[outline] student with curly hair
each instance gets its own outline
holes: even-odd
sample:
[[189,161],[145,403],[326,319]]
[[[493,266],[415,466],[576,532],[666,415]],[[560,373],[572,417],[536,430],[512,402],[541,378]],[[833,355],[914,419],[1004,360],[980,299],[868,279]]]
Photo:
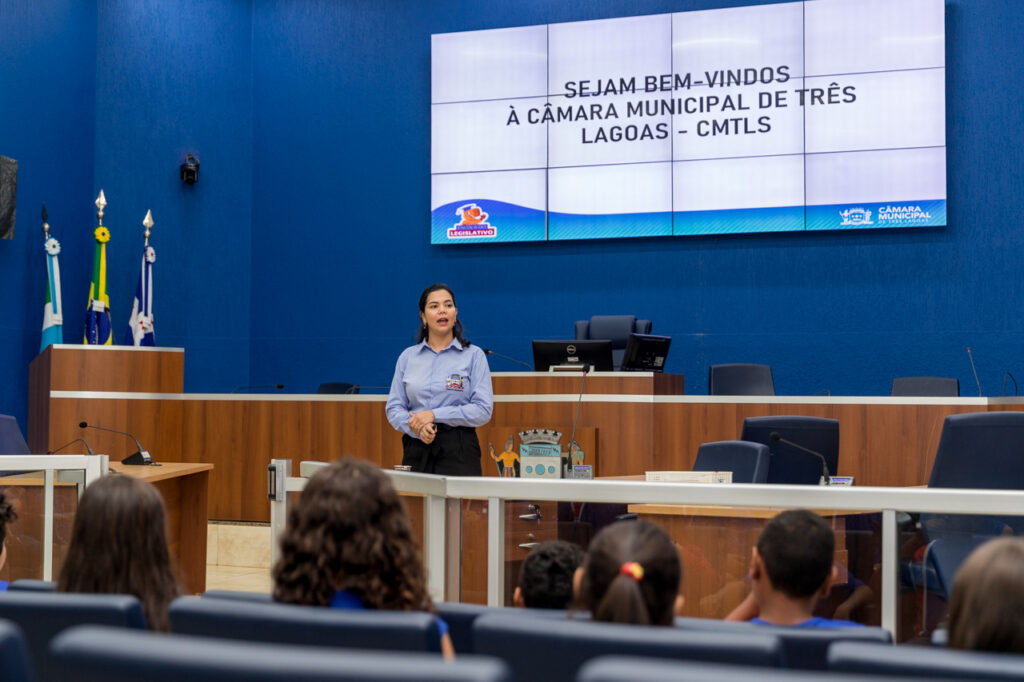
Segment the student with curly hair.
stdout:
[[[2,570],[5,564],[7,555],[6,542],[7,526],[17,519],[17,514],[14,509],[12,504],[8,502],[3,492],[0,490],[0,570]],[[0,591],[6,591],[8,587],[8,582],[0,579]]]
[[166,513],[161,495],[151,483],[122,474],[112,474],[103,477],[87,487],[81,498],[74,521],[67,555],[58,579],[57,590],[61,592],[129,594],[140,599],[150,630],[169,631],[168,604],[181,593],[171,563],[166,534]]
[[658,526],[642,521],[620,521],[602,529],[591,542],[582,567],[577,572],[578,600],[582,607],[591,611],[593,620],[607,622],[670,626],[675,616],[681,615],[684,599],[680,593],[682,577],[682,565],[677,549],[669,537]]
[[[321,469],[310,478],[296,503],[289,511],[286,528],[281,537],[281,555],[273,570],[273,599],[278,602],[348,609],[375,609],[435,612],[427,587],[425,569],[413,538],[404,506],[386,474],[368,462],[345,457]],[[447,659],[455,656],[445,622],[438,620],[442,633],[442,651]]]
[[949,610],[949,648],[1009,653],[1024,653],[1024,579],[1021,574],[1024,563],[1024,537],[1004,537],[988,541],[973,551],[964,562],[954,579]]
[[522,565],[519,576],[519,583],[514,591],[513,600],[514,605],[519,608],[568,609],[573,599],[573,583],[575,572],[583,562],[584,552],[578,545],[561,540],[553,540],[540,543],[530,551]]

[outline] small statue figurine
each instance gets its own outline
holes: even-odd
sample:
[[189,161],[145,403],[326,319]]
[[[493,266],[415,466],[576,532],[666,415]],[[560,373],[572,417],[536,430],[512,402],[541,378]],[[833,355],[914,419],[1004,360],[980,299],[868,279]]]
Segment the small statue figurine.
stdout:
[[520,460],[519,455],[513,448],[514,442],[514,435],[510,435],[506,442],[504,451],[496,456],[492,443],[488,443],[490,456],[495,461],[500,477],[519,477]]

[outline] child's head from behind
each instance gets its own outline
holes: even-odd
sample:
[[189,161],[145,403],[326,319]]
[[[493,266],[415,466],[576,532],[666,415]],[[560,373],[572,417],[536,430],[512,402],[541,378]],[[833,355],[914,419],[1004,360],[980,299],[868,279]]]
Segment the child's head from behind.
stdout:
[[3,569],[6,559],[6,547],[5,543],[8,530],[8,525],[17,519],[17,515],[12,504],[6,498],[2,490],[0,493],[0,569]]
[[555,540],[542,543],[532,549],[524,561],[520,572],[518,588],[516,588],[514,601],[517,606],[546,609],[567,609],[573,599],[573,580],[576,569],[583,563],[584,553],[578,545],[560,540]]
[[811,598],[822,590],[829,582],[833,568],[835,540],[833,530],[822,517],[808,510],[789,510],[780,513],[769,521],[760,535],[753,554],[752,572],[756,588],[760,578],[766,578],[772,589],[791,599],[799,600]]
[[368,608],[406,610],[431,609],[432,605],[426,589],[425,574],[403,504],[386,474],[369,462],[346,457],[320,469],[310,479],[288,514],[287,526],[281,538],[281,556],[274,568],[274,599],[282,602],[327,606],[339,589],[351,592]]
[[667,535],[658,527],[644,521],[621,521],[602,529],[591,542],[584,561],[579,589],[580,603],[592,612],[593,619],[598,621],[658,625],[671,625],[675,614],[681,608],[682,598],[679,593],[682,577],[682,565],[676,548]]
[[58,580],[58,590],[67,592],[131,594],[140,598],[151,629],[168,630],[166,605],[179,593],[171,565],[166,533],[166,514],[162,497],[153,485],[145,481],[122,474],[113,474],[103,477],[86,488],[79,503],[73,524],[67,555]]
[[949,611],[949,646],[953,648],[1002,652],[1024,653],[1024,576],[1021,571],[1024,564],[1024,538],[1006,537],[989,541],[974,550],[963,563],[954,580]]

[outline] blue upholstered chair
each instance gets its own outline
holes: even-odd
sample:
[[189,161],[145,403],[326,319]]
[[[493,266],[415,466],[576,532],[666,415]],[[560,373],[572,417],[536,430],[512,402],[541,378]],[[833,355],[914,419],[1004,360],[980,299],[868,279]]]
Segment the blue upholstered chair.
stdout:
[[767,445],[771,451],[767,483],[817,485],[822,475],[822,461],[808,453],[780,442],[772,442],[770,437],[773,432],[777,432],[784,439],[821,454],[828,465],[830,474],[837,475],[839,464],[839,424],[837,420],[813,417],[784,415],[780,416],[748,417],[744,421],[740,439]]
[[778,637],[782,642],[784,666],[793,669],[826,670],[829,647],[836,641],[854,641],[875,644],[892,644],[891,632],[879,627],[809,628],[773,626],[704,618],[675,618],[675,627],[683,629],[718,633],[724,637],[741,636],[751,633],[767,633]]
[[23,455],[30,454],[28,446],[16,420],[13,416],[5,415],[0,415],[0,455]]
[[440,637],[437,620],[433,615],[423,612],[372,610],[347,610],[276,603],[259,603],[254,601],[191,597],[180,597],[172,602],[169,609],[172,633],[285,644],[301,644],[363,649],[377,649],[431,652],[440,652]]
[[770,461],[770,450],[767,445],[740,440],[704,443],[700,445],[693,467],[693,471],[730,471],[733,475],[731,480],[735,483],[766,483],[768,474]]
[[360,389],[360,385],[346,382],[326,382],[319,385],[317,393],[320,394],[358,394]]
[[898,677],[912,676],[922,678],[945,678],[979,680],[1024,680],[1024,656],[1010,654],[979,652],[911,646],[882,646],[853,642],[837,642],[830,647],[828,655],[829,671],[847,672]]
[[[478,617],[490,614],[501,614],[531,618],[542,618],[560,620],[566,620],[569,615],[566,610],[546,609],[527,609],[508,607],[499,607],[457,602],[434,602],[439,617],[448,624],[453,647],[458,654],[475,652],[475,645],[473,639],[473,625]],[[589,612],[572,612],[573,620],[589,620]]]
[[735,363],[712,365],[709,369],[709,395],[752,395],[775,396],[775,390],[771,368],[767,365]]
[[651,334],[652,324],[650,320],[638,319],[632,315],[599,315],[592,317],[588,320],[580,320],[575,322],[575,339],[610,339],[612,343],[613,365],[616,371],[620,369],[630,333]]
[[522,682],[536,682],[540,680],[573,680],[583,663],[599,656],[611,654],[643,656],[692,661],[728,662],[743,665],[775,667],[782,665],[782,645],[778,636],[765,632],[731,633],[727,636],[714,632],[702,632],[671,627],[654,627],[562,620],[544,620],[541,627],[536,619],[498,614],[477,617],[473,629],[475,653],[503,658],[513,670],[513,679]]
[[17,624],[4,620],[0,620],[0,680],[7,682],[31,682],[35,680],[23,632]]
[[44,592],[49,593],[56,592],[56,582],[36,579],[19,579],[12,581],[8,587],[8,591]]
[[59,633],[69,627],[82,624],[101,624],[141,630],[147,628],[140,601],[136,597],[127,595],[20,592],[0,592],[0,618],[15,622],[24,633],[33,669],[40,680],[61,679],[51,667],[49,657],[49,646],[52,639]]
[[[802,671],[764,668],[753,670],[748,666],[689,662],[682,666],[677,662],[656,659],[622,656],[604,656],[587,662],[581,669],[576,682],[621,682],[625,680],[642,680],[646,682],[727,682],[818,682],[824,678],[820,671]],[[824,677],[835,682],[891,682],[891,678],[872,675],[844,675]],[[907,682],[907,678],[898,678],[903,682]]]
[[893,380],[891,390],[891,396],[924,397],[960,397],[959,379],[955,378],[937,377],[900,377]]
[[222,599],[253,602],[260,603],[268,603],[272,602],[272,594],[265,592],[255,592],[211,589],[204,592],[201,596],[203,598]]
[[309,646],[302,647],[246,642],[234,642],[190,636],[130,632],[98,627],[77,627],[61,635],[53,642],[52,655],[67,679],[79,682],[180,682],[277,682],[281,680],[292,682],[351,682],[371,680],[375,682],[506,682],[509,678],[508,669],[501,661],[461,655],[455,662],[447,662],[438,654],[344,650]]

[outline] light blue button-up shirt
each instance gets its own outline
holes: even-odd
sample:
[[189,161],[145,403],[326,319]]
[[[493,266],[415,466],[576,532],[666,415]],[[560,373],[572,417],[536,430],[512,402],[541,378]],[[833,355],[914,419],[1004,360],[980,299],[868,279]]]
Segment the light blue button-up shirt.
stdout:
[[434,350],[424,341],[403,351],[397,360],[395,372],[386,406],[387,419],[393,427],[417,439],[419,436],[408,428],[410,414],[428,410],[433,410],[435,423],[457,426],[477,427],[489,422],[493,409],[493,393],[488,363],[482,350],[473,344],[464,349],[457,339],[453,339],[450,345],[438,352]]

